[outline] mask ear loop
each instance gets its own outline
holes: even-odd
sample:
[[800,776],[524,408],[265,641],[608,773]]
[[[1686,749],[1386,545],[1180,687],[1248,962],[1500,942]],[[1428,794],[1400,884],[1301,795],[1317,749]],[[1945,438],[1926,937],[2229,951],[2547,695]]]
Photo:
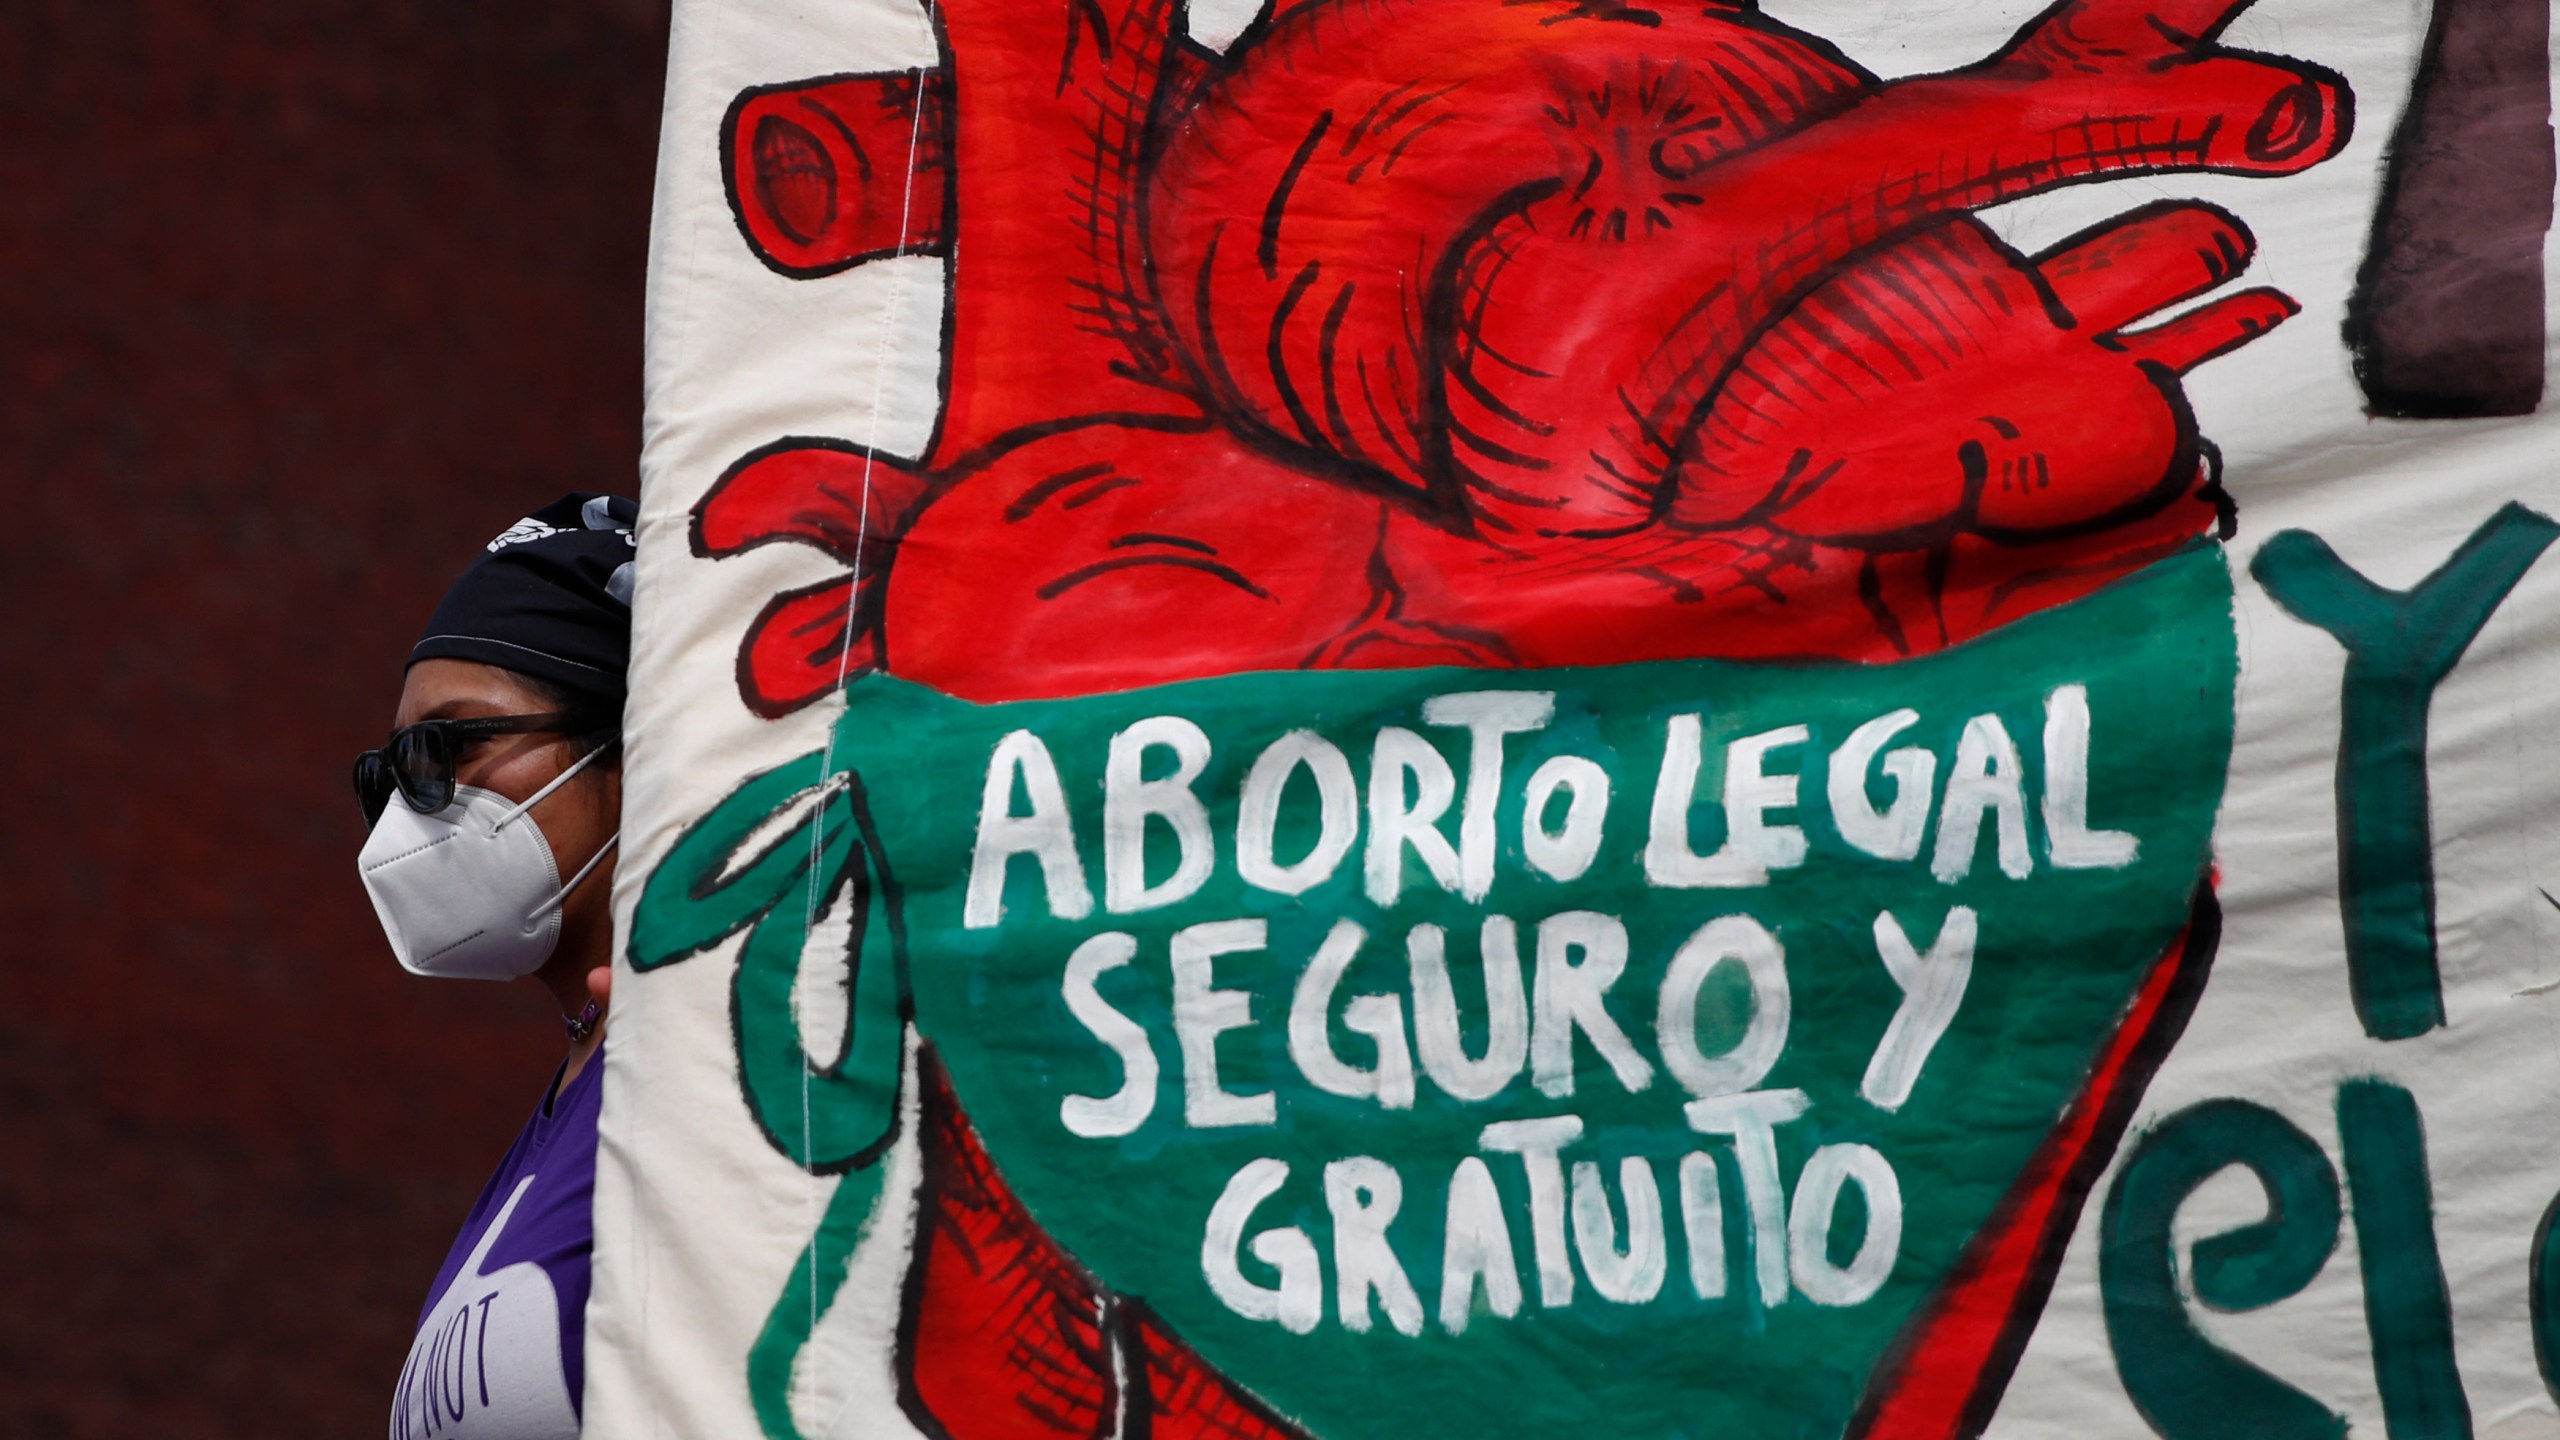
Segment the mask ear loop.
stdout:
[[618,829],[570,880],[551,896],[534,907],[524,918],[523,927],[529,932],[539,919],[562,905],[567,897],[602,861],[618,847],[620,835]]
[[[491,831],[493,835],[504,829],[619,743],[619,737],[603,742],[494,823]],[[618,846],[620,834],[618,827],[591,859],[563,886],[528,912],[521,923],[528,932],[539,919],[564,904],[567,896]]]
[[503,830],[541,801],[585,769],[608,750],[619,744],[619,737],[604,742],[536,791],[526,800],[509,811],[492,824],[492,835]]

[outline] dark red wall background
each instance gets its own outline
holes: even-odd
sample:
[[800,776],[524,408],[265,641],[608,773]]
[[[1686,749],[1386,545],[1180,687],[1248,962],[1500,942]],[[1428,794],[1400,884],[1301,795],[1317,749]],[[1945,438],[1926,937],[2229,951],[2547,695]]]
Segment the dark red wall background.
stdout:
[[565,488],[631,489],[638,432],[642,271],[666,35],[664,0],[255,0],[234,6],[115,0],[15,0],[0,9],[0,619],[0,1339],[0,1431],[15,1436],[379,1435],[418,1304],[464,1209],[534,1101],[559,1047],[549,1008],[533,989],[410,980],[388,958],[351,865],[363,832],[343,772],[385,729],[406,647],[445,581],[490,533]]

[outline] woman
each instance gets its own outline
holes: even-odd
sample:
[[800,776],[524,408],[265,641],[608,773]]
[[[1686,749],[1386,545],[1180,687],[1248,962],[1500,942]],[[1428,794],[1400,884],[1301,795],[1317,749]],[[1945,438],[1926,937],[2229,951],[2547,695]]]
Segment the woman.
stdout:
[[633,503],[618,498],[580,492],[541,509],[497,536],[451,588],[410,656],[389,743],[358,758],[354,780],[372,832],[359,858],[362,876],[398,962],[421,976],[538,980],[558,1002],[570,1047],[537,1110],[477,1200],[432,1286],[390,1414],[392,1440],[574,1437],[582,1410],[583,1324],[592,1243],[591,1204],[612,934],[610,895],[621,798],[618,733],[629,647]]

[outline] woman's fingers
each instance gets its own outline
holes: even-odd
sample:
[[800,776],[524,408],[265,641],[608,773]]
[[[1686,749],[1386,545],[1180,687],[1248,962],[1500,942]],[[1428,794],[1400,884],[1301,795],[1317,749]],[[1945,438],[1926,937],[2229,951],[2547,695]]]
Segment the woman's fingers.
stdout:
[[2035,266],[2083,332],[2110,333],[2160,309],[2209,291],[2244,270],[2254,250],[2254,240],[2240,220],[2217,207],[2195,202],[2162,202],[2121,216],[2073,236],[2039,256]]
[[2299,311],[2300,306],[2287,296],[2272,289],[2250,289],[2214,302],[2147,330],[2122,333],[2115,342],[2134,358],[2157,363],[2179,374],[2257,338]]

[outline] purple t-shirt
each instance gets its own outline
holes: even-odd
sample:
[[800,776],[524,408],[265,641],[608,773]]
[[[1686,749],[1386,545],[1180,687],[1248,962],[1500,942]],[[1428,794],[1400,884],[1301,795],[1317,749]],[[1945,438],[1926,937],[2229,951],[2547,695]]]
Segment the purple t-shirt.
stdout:
[[476,1201],[435,1280],[397,1389],[388,1428],[392,1440],[575,1440],[582,1408],[583,1314],[590,1287],[593,1192],[603,1057],[601,1047],[572,1081],[538,1108]]

